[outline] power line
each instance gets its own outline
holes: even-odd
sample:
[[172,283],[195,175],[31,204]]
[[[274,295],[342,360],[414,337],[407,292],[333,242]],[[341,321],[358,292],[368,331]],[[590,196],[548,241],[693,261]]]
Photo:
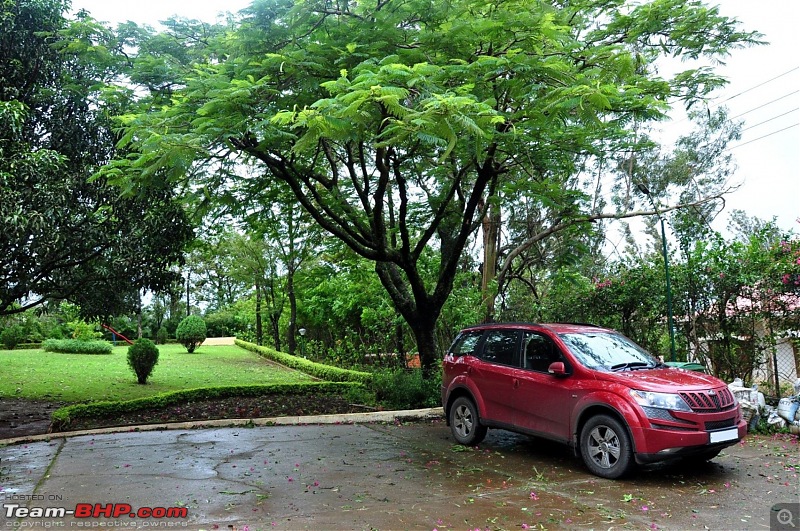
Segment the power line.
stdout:
[[[708,106],[709,110],[714,109],[729,101],[758,88],[773,82],[783,77],[800,69],[800,67],[795,67],[749,88],[741,91],[717,103]],[[689,116],[686,116],[677,121],[673,121],[674,124],[678,124],[685,121],[689,120]],[[782,96],[772,101],[776,101],[797,93],[797,90],[795,92]],[[747,111],[739,115],[740,116],[751,111]],[[773,102],[769,102],[762,105],[763,106]],[[714,99],[715,101],[722,96]],[[754,110],[761,107],[757,107],[752,110]]]
[[782,129],[772,132],[762,136],[725,149],[724,151],[729,151],[740,147],[750,143],[755,142],[762,139],[798,126],[800,123],[796,123]]
[[719,103],[718,105],[720,105],[750,91],[772,82],[799,69],[800,67],[795,67],[787,71],[763,82],[750,88],[744,90],[727,98]]
[[763,104],[741,113],[735,116],[730,117],[731,120],[738,118],[747,114],[754,111],[786,98],[790,96],[798,94],[799,90],[794,91],[786,94]]
[[740,131],[743,132],[753,128],[776,119],[780,118],[789,114],[796,111],[800,110],[800,108],[794,108],[779,115],[772,117],[743,129]]

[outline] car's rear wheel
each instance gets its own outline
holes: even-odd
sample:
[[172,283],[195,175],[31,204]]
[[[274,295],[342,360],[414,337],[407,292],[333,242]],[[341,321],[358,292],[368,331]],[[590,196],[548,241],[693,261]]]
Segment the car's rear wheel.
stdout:
[[481,424],[479,418],[477,408],[472,400],[466,397],[459,397],[453,403],[450,409],[449,422],[453,436],[459,444],[470,445],[478,444],[485,438],[487,431],[487,427]]
[[611,479],[619,478],[631,472],[635,465],[631,442],[626,428],[616,419],[607,415],[598,415],[591,418],[582,429],[580,437],[580,449],[583,461],[592,473],[598,476]]

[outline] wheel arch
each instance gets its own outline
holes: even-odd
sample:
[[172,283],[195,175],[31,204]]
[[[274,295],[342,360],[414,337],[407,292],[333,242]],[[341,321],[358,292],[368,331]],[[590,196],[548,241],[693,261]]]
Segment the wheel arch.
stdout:
[[447,427],[450,425],[450,411],[455,400],[461,397],[465,397],[471,400],[475,406],[478,412],[479,419],[483,418],[481,405],[472,392],[467,387],[459,386],[451,390],[447,397],[444,409],[444,413]]
[[598,403],[590,405],[582,410],[576,419],[570,443],[577,456],[580,452],[580,435],[585,425],[592,417],[603,414],[614,418],[624,427],[628,435],[632,448],[633,453],[636,454],[636,439],[629,423],[624,414],[608,404],[602,403]]

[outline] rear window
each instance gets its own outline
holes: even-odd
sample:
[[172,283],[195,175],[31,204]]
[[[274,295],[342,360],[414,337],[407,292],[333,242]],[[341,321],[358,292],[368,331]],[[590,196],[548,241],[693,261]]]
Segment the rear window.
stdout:
[[471,355],[476,355],[476,351],[477,345],[483,332],[475,331],[477,332],[467,332],[458,336],[449,350],[450,353],[456,356]]
[[505,365],[517,365],[517,353],[519,349],[519,332],[506,330],[493,330],[488,333],[483,348],[482,359],[487,362]]

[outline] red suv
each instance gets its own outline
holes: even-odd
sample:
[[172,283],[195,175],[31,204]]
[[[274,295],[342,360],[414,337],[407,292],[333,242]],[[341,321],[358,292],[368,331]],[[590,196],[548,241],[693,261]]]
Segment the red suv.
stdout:
[[475,445],[484,438],[489,427],[505,429],[564,442],[572,446],[593,474],[607,478],[618,478],[632,471],[636,465],[679,457],[707,460],[716,457],[723,448],[735,444],[746,435],[746,427],[737,400],[723,381],[702,373],[670,368],[618,332],[590,325],[566,324],[487,324],[464,329],[458,335],[443,360],[442,403],[454,437],[460,444]]

